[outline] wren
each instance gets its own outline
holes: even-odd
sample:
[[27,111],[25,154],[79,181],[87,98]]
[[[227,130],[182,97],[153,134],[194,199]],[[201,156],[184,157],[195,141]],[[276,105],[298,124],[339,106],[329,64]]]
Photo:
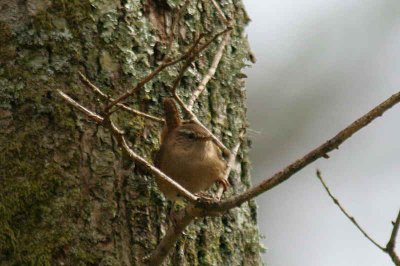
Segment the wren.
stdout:
[[[225,177],[227,165],[220,150],[214,143],[210,134],[200,126],[193,122],[182,122],[180,118],[175,102],[172,98],[166,98],[163,102],[166,122],[161,135],[161,146],[155,157],[155,165],[162,171],[192,193],[197,193],[207,189],[212,186],[215,182],[219,182],[226,190],[228,183]],[[155,179],[159,188],[169,200],[175,201],[179,196],[179,192],[171,185],[161,179]]]

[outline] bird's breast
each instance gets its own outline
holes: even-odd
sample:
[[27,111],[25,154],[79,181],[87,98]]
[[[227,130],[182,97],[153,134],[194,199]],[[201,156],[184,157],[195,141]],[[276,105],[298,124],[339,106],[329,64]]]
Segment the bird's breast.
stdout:
[[192,192],[196,192],[207,189],[224,174],[225,164],[219,157],[214,147],[207,144],[202,150],[190,149],[177,151],[175,148],[174,151],[167,152],[163,155],[169,160],[163,160],[162,169],[164,172],[190,191]]

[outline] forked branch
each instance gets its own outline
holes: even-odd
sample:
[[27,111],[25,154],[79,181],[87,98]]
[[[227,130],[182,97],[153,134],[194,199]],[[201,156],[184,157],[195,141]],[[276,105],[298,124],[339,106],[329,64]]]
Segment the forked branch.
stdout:
[[[121,107],[121,109],[126,111],[134,115],[143,117],[150,120],[160,123],[164,123],[164,119],[145,113],[132,108],[126,105],[121,103],[118,103],[115,105]],[[114,99],[110,96],[101,91],[98,87],[93,84],[83,73],[79,72],[78,73],[83,83],[90,89],[98,95],[103,98],[110,101],[114,101]]]
[[101,125],[109,129],[112,134],[118,141],[119,146],[124,150],[131,160],[136,162],[140,164],[149,170],[156,177],[164,180],[178,190],[180,195],[186,199],[190,202],[195,203],[199,198],[187,190],[178,183],[169,177],[157,168],[152,165],[146,160],[142,157],[134,152],[129,146],[124,135],[124,132],[116,127],[114,123],[110,119],[105,119],[99,115],[78,103],[66,94],[60,90],[57,90],[61,96],[66,102],[80,111],[90,119]]
[[333,195],[323,179],[319,170],[318,171],[317,169],[316,174],[321,183],[331,199],[333,200],[334,204],[336,204],[344,215],[351,221],[366,238],[378,248],[382,251],[386,252],[385,251],[385,248],[376,242],[373,238],[368,235],[366,231],[362,228],[354,217],[348,213],[340,203],[338,199],[335,197]]
[[376,242],[359,224],[356,220],[350,213],[346,211],[337,198],[333,195],[323,179],[321,174],[318,169],[316,172],[317,179],[318,178],[329,196],[333,201],[337,205],[341,211],[356,227],[366,238],[378,248],[382,251],[390,256],[393,262],[396,266],[400,266],[400,260],[395,250],[395,245],[400,223],[400,209],[399,211],[396,220],[393,224],[393,227],[390,238],[385,248]]
[[400,223],[400,209],[397,216],[397,217],[394,223],[393,222],[393,227],[390,239],[389,240],[386,247],[386,251],[389,255],[396,266],[400,266],[400,259],[395,250],[396,239],[398,234]]
[[[232,29],[228,28],[216,34],[209,40],[205,44],[201,45],[197,50],[196,47],[199,42],[195,42],[189,50],[183,55],[174,60],[165,60],[154,70],[140,81],[137,84],[133,89],[123,94],[107,105],[104,111],[106,113],[108,113],[112,107],[128,98],[129,97],[137,93],[145,84],[151,80],[163,70],[167,67],[174,65],[186,59],[195,57],[205,49],[216,39],[221,35]],[[203,37],[203,35],[200,36]]]
[[[230,173],[234,164],[240,147],[243,141],[244,135],[244,129],[240,134],[238,143],[233,147],[228,158],[227,167],[224,178],[227,180],[228,180]],[[224,191],[224,187],[223,186],[219,186],[216,196],[217,199],[221,199],[222,196]]]

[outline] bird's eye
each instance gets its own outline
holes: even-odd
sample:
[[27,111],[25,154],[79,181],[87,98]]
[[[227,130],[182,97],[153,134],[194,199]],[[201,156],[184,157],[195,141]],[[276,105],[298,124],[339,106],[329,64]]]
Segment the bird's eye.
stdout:
[[181,135],[188,139],[192,140],[196,139],[196,135],[195,132],[194,132],[190,130],[185,129],[182,129],[178,131],[182,134]]
[[195,134],[192,132],[188,132],[187,135],[188,138],[192,140],[195,139]]

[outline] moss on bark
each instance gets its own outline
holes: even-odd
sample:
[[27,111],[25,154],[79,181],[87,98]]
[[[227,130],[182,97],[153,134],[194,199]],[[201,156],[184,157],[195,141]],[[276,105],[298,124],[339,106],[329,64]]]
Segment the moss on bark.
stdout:
[[[59,88],[98,112],[101,105],[98,99],[85,89],[76,72],[81,71],[106,92],[116,96],[131,87],[154,68],[156,62],[165,51],[165,38],[171,18],[182,3],[174,0],[163,1],[49,0],[29,0],[24,2],[0,0],[0,238],[0,265],[140,265],[140,260],[153,249],[166,230],[166,214],[168,205],[156,186],[152,177],[123,156],[108,131],[89,122],[79,113],[67,106],[55,93]],[[230,211],[222,217],[200,219],[190,226],[167,261],[167,265],[260,265],[260,250],[254,201]],[[246,122],[244,101],[245,95],[241,72],[250,53],[243,32],[248,19],[240,1],[223,1],[221,5],[226,14],[233,14],[236,24],[229,44],[215,76],[195,106],[200,119],[216,133],[229,146],[233,145],[240,129]],[[190,45],[196,32],[215,32],[223,28],[210,1],[193,1],[184,15],[172,54],[177,55]],[[158,147],[159,125],[120,112],[112,118],[125,130],[132,145],[140,154],[151,160],[152,154]],[[139,95],[127,102],[134,107],[156,115],[161,115],[160,99],[168,94],[164,88],[172,83],[178,72],[177,66],[165,70],[142,89]],[[186,100],[207,70],[218,45],[214,43],[185,75],[179,90],[182,97]],[[230,182],[233,186],[232,194],[243,190],[249,186],[247,143],[240,152],[241,163],[230,177]]]

